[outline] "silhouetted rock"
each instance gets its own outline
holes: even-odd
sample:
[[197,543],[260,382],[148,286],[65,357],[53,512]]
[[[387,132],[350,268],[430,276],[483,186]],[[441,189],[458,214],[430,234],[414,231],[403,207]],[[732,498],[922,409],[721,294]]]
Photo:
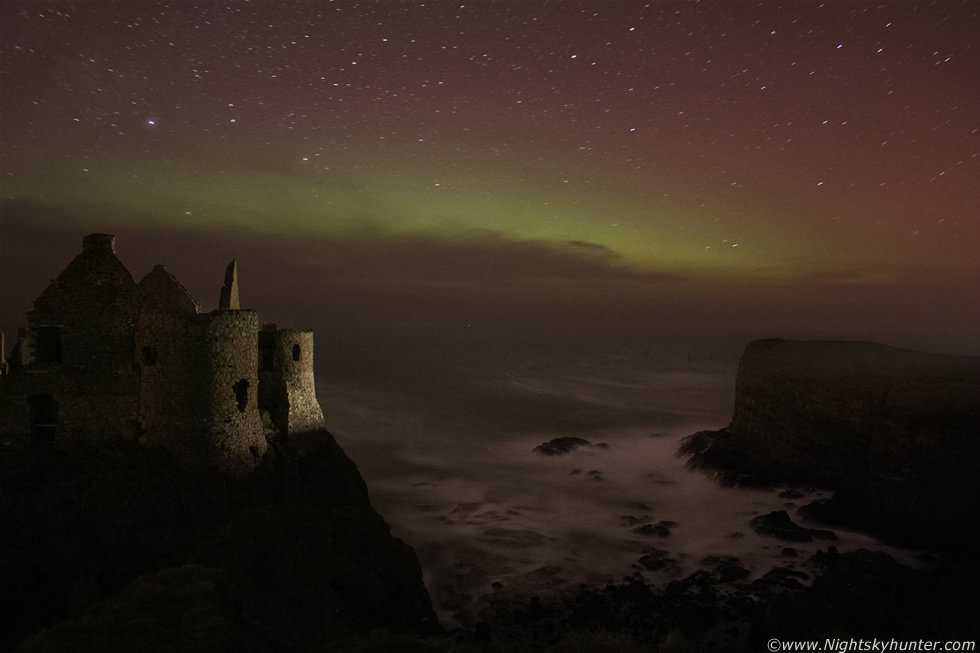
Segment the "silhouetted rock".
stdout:
[[658,571],[677,566],[677,561],[671,558],[669,553],[660,549],[652,547],[645,549],[644,553],[640,558],[638,562],[639,566],[648,571]]
[[[976,561],[950,561],[933,569],[918,570],[900,564],[886,554],[861,551],[842,554],[832,547],[808,559],[806,571],[778,566],[749,583],[750,571],[732,556],[716,555],[703,558],[698,571],[660,587],[646,582],[640,573],[603,585],[581,585],[574,591],[547,596],[531,596],[502,588],[485,598],[488,608],[481,613],[482,628],[501,651],[533,643],[531,650],[542,650],[575,633],[600,631],[627,636],[642,644],[637,650],[657,650],[670,632],[691,641],[690,650],[764,650],[770,638],[793,641],[858,638],[950,640],[975,638],[975,595],[980,579]],[[659,571],[671,565],[665,552],[649,549],[640,568]]]
[[232,650],[255,651],[308,650],[322,646],[345,633],[377,629],[418,634],[433,633],[438,626],[413,549],[391,535],[388,526],[369,504],[366,488],[356,468],[326,430],[307,433],[302,455],[273,440],[256,470],[246,479],[196,473],[177,463],[169,452],[124,442],[65,452],[49,446],[6,447],[0,453],[0,633],[0,650],[6,650],[31,633],[39,633],[22,649],[30,651],[64,650],[67,641],[75,651],[138,650]]
[[702,559],[700,563],[702,567],[711,571],[717,578],[718,582],[725,583],[729,583],[744,580],[750,576],[750,571],[744,567],[736,557],[732,556],[723,556],[711,555]]
[[847,508],[838,512],[851,523],[907,542],[971,547],[980,541],[980,523],[960,516],[974,514],[980,505],[980,395],[980,358],[932,355],[861,342],[799,342],[765,339],[748,345],[737,370],[735,410],[730,425],[719,432],[699,432],[685,441],[680,453],[691,455],[692,464],[718,471],[724,481],[740,484],[772,482],[810,483],[838,489],[846,496]]
[[633,528],[632,531],[637,534],[646,536],[669,537],[671,534],[670,528],[676,526],[676,522],[668,521],[661,521],[655,524],[646,524]]
[[568,453],[581,448],[608,448],[608,443],[600,443],[594,444],[588,440],[582,438],[571,436],[565,436],[563,437],[558,437],[535,447],[533,451],[547,455],[559,455]]
[[753,518],[750,523],[753,529],[760,534],[788,541],[810,542],[815,539],[830,540],[836,540],[837,536],[832,531],[817,529],[808,529],[795,524],[784,509]]
[[799,639],[848,638],[911,639],[923,638],[939,640],[974,639],[976,634],[974,609],[980,573],[975,560],[964,565],[951,560],[936,569],[916,570],[900,564],[885,553],[864,551],[841,554],[832,549],[812,557],[810,562],[822,568],[811,587],[796,591],[777,593],[770,582],[765,611],[754,630],[756,634],[748,644],[763,647],[768,638]]

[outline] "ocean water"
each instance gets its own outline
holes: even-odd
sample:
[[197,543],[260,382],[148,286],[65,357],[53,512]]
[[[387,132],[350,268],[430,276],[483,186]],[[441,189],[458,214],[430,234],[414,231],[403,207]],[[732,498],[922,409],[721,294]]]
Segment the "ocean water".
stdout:
[[[908,563],[913,553],[889,548],[864,535],[837,530],[837,542],[789,543],[755,534],[748,522],[758,515],[785,508],[802,525],[813,527],[794,514],[797,507],[826,494],[806,487],[802,499],[781,498],[778,491],[724,488],[697,471],[689,470],[675,452],[680,439],[696,431],[726,426],[733,408],[735,368],[746,339],[743,334],[551,331],[411,330],[317,331],[317,387],[327,424],[367,480],[373,505],[388,519],[394,533],[416,548],[435,607],[445,623],[473,621],[482,605],[481,597],[502,588],[529,594],[546,593],[585,582],[604,583],[638,572],[655,585],[692,573],[707,555],[735,556],[757,576],[777,565],[801,568],[811,554],[832,544],[842,551],[864,548],[884,549]],[[533,451],[535,446],[559,436],[580,436],[596,445],[553,457]],[[652,548],[665,565],[643,565]]]

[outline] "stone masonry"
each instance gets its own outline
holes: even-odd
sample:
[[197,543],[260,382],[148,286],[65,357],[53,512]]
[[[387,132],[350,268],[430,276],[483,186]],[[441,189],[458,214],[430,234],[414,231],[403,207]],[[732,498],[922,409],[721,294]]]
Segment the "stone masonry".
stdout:
[[8,359],[0,368],[0,438],[27,439],[69,448],[74,444],[113,440],[135,440],[148,447],[164,447],[187,466],[218,469],[230,475],[245,475],[255,467],[267,448],[262,416],[283,437],[324,429],[323,415],[315,396],[312,332],[266,326],[260,331],[256,311],[239,309],[237,261],[229,263],[218,309],[206,314],[177,279],[159,264],[138,283],[115,255],[115,237],[104,233],[85,236],[80,253],[35,301]]

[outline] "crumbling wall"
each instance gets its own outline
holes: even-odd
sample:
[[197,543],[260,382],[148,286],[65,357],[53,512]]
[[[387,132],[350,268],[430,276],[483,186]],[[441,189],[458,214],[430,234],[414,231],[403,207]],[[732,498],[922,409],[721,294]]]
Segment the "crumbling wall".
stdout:
[[289,329],[279,329],[274,325],[266,325],[259,334],[259,377],[260,381],[259,408],[268,411],[278,431],[285,435],[307,432],[325,428],[322,411],[316,399],[313,366],[313,331]]
[[268,407],[284,434],[323,429],[323,416],[314,393],[312,332],[273,329],[263,332],[263,383],[259,379],[260,353],[257,313],[238,309],[237,266],[234,260],[228,267],[219,310],[202,316],[198,305],[174,276],[158,265],[137,284],[115,254],[113,235],[94,234],[84,237],[82,251],[37,299],[10,357],[10,374],[0,375],[0,433],[5,437],[31,436],[60,442],[137,437],[142,445],[164,447],[190,466],[215,467],[234,476],[252,471],[267,448],[258,406]]
[[199,306],[174,276],[166,271],[163,266],[158,265],[139,283],[142,294],[142,302],[137,321],[135,337],[135,356],[141,371],[140,404],[140,419],[144,432],[139,441],[146,446],[161,446],[169,449],[182,458],[190,456],[188,449],[191,427],[189,417],[206,411],[203,389],[206,379],[206,367],[201,357],[200,347],[191,329],[199,314]]
[[[48,397],[57,405],[57,427],[53,436],[62,439],[134,437],[137,431],[139,376],[133,357],[133,330],[139,303],[139,291],[131,275],[115,255],[113,235],[93,234],[84,238],[82,251],[35,301],[19,350],[24,377],[20,383],[25,386],[19,400],[27,405],[28,429],[32,420],[30,407],[32,398]],[[15,418],[21,425],[24,412],[15,407]]]
[[66,372],[80,370],[119,373],[133,373],[133,332],[139,301],[139,290],[131,275],[114,253],[114,236],[94,234],[84,238],[82,251],[34,302],[34,310],[28,314],[28,325],[34,345],[28,364],[50,368],[59,366]]

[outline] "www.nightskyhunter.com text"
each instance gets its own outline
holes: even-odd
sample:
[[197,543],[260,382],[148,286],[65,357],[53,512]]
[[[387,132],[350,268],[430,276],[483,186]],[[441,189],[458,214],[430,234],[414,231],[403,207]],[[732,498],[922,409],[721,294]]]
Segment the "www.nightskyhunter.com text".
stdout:
[[917,651],[976,651],[976,641],[951,641],[947,642],[932,640],[900,640],[892,639],[888,640],[870,639],[827,639],[823,641],[799,641],[770,639],[767,646],[768,650],[773,652],[786,651],[831,651],[839,653],[848,653],[853,651],[866,652]]

